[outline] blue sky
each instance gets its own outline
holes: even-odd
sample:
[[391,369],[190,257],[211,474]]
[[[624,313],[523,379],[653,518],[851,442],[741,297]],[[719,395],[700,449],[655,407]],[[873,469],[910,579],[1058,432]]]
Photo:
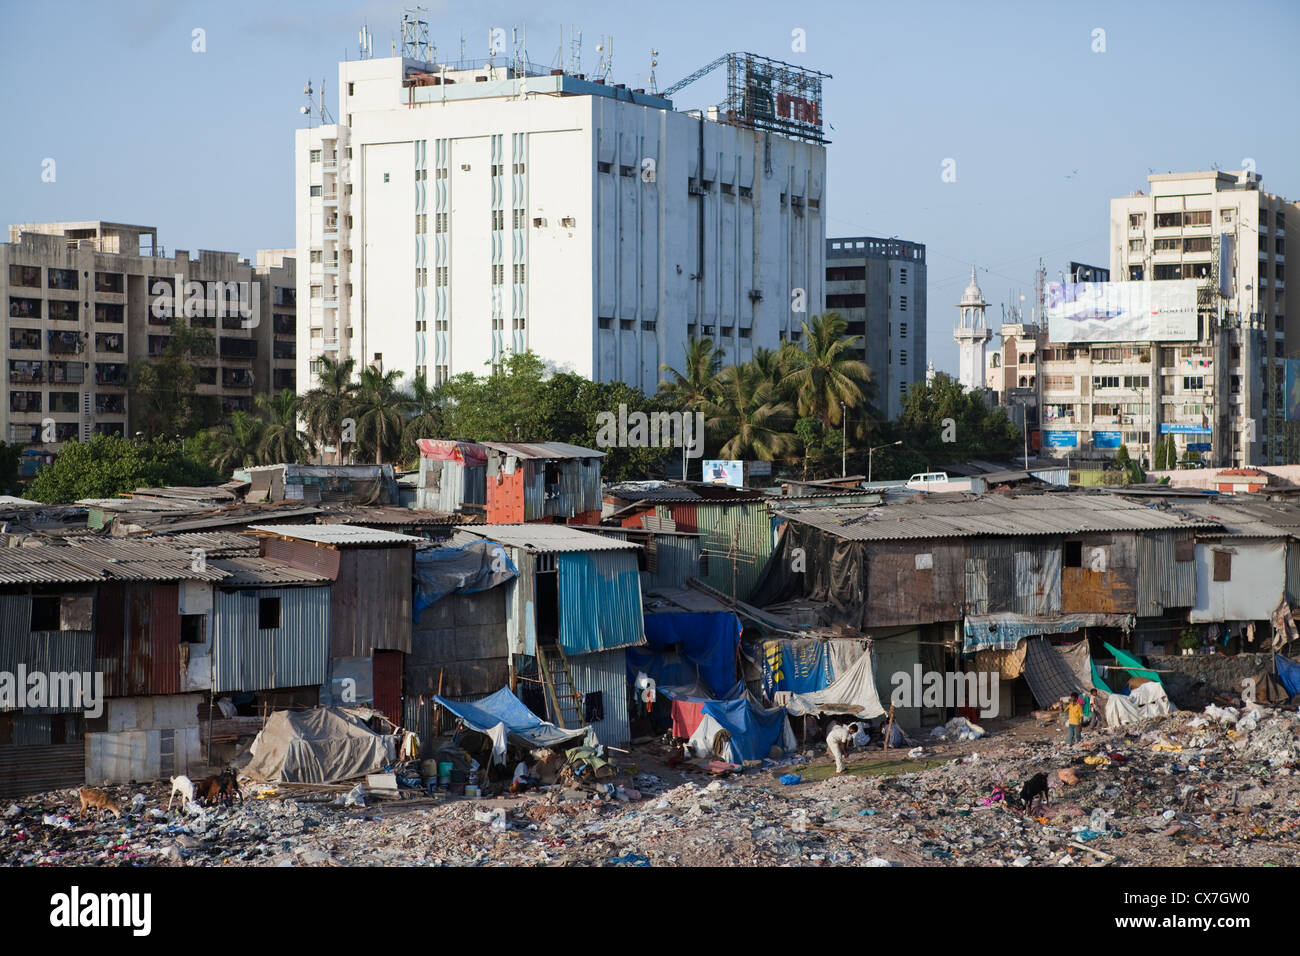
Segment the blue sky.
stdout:
[[[1290,0],[1103,2],[710,3],[663,0],[646,4],[427,2],[432,37],[444,58],[456,58],[463,33],[470,56],[484,56],[490,27],[527,26],[529,59],[549,65],[569,24],[584,29],[584,69],[594,68],[600,36],[614,36],[614,81],[646,85],[651,47],[658,49],[660,89],[729,50],[747,50],[832,73],[825,86],[825,117],[830,124],[827,236],[867,234],[925,242],[928,254],[930,355],[942,371],[956,368],[952,316],[974,262],[995,322],[1001,303],[1030,290],[1040,255],[1052,279],[1073,259],[1107,266],[1108,199],[1146,186],[1146,172],[1238,167],[1251,156],[1269,191],[1300,198],[1300,64],[1289,54],[1300,40],[1300,5]],[[357,56],[357,30],[368,22],[376,56],[388,55],[401,17],[401,3],[275,2],[188,3],[165,0],[54,3],[0,0],[2,123],[8,140],[0,154],[0,224],[67,219],[104,219],[157,225],[164,249],[254,250],[293,246],[292,145],[305,81],[327,79],[327,103],[334,104],[337,60]],[[721,101],[723,80],[716,74],[676,96],[678,109]],[[206,53],[193,53],[191,35],[196,26],[206,31]],[[56,159],[56,182],[41,182],[42,161]],[[946,158],[956,159],[956,182],[940,180]],[[806,33],[806,52],[791,51],[794,29]],[[1105,52],[1092,52],[1097,28],[1105,31]]]

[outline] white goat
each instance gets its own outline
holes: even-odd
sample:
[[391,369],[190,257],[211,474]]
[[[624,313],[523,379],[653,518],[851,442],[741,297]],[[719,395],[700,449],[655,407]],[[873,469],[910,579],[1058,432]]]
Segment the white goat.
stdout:
[[170,811],[173,800],[178,792],[182,797],[182,810],[184,811],[195,798],[195,790],[194,783],[186,775],[170,778],[172,790],[166,810]]

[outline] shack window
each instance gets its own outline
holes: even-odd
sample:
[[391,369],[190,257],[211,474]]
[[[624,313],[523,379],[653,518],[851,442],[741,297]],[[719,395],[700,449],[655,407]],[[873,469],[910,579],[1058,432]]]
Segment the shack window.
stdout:
[[1231,552],[1227,551],[1214,551],[1214,557],[1213,580],[1217,582],[1226,582],[1231,580]]
[[1191,538],[1184,540],[1179,540],[1175,542],[1175,559],[1179,562],[1188,562],[1194,560],[1194,551],[1195,543]]
[[560,472],[559,465],[555,463],[547,463],[545,467],[544,476],[545,485],[548,487],[558,485],[560,481]]
[[1066,567],[1078,568],[1082,567],[1082,541],[1067,541],[1064,543],[1063,556],[1063,565]]
[[181,638],[184,643],[201,643],[205,642],[206,622],[206,614],[182,614],[181,619]]
[[279,629],[281,620],[281,599],[277,597],[259,599],[259,629]]
[[41,631],[60,631],[60,596],[33,596],[31,603],[31,617],[30,630],[34,632]]

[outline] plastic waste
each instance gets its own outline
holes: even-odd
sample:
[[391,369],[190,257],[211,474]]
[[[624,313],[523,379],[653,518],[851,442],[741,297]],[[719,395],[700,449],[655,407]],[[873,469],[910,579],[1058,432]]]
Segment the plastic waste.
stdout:
[[801,776],[794,774],[785,774],[780,777],[780,783],[784,785],[796,785],[802,782]]
[[342,806],[366,806],[366,800],[367,792],[363,784],[358,784],[342,798]]
[[1109,813],[1102,808],[1097,808],[1092,811],[1090,818],[1090,826],[1093,831],[1105,832],[1108,828],[1108,822]]
[[922,746],[918,746],[908,751],[908,758],[915,759],[921,756],[924,752],[924,748]]
[[73,828],[71,821],[65,817],[60,817],[50,814],[43,814],[42,822],[46,825],[69,830]]

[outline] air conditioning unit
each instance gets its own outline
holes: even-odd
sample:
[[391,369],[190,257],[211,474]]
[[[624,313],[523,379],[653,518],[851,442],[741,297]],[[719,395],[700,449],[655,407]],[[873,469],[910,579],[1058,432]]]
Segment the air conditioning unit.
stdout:
[[1134,416],[1122,416],[1121,419],[1121,424],[1132,425],[1134,422]]

